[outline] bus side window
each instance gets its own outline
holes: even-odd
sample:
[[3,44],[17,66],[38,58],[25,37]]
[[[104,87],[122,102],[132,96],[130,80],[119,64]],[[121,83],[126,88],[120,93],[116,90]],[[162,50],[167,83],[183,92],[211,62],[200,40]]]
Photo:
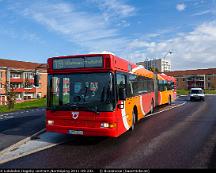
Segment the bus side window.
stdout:
[[133,90],[133,86],[131,81],[128,81],[128,91],[127,95],[129,96],[133,96],[134,92]]
[[128,90],[127,95],[130,97],[135,95],[136,93],[137,87],[136,80],[136,76],[132,74],[129,74],[128,77]]
[[119,95],[118,90],[119,92],[119,88],[126,88],[126,76],[122,74],[118,74],[116,75],[117,81],[117,92]]

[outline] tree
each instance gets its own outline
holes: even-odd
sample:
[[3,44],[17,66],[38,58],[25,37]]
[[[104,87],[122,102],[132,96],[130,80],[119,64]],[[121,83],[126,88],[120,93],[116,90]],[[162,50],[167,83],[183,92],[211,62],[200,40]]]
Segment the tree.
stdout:
[[15,92],[15,88],[16,89],[14,85],[8,82],[5,83],[7,84],[3,84],[4,88],[5,88],[6,94],[5,93],[7,100],[7,105],[9,110],[14,108],[14,106],[16,102],[16,97],[17,93]]
[[153,72],[159,72],[158,68],[154,67],[150,67],[150,69],[149,70]]

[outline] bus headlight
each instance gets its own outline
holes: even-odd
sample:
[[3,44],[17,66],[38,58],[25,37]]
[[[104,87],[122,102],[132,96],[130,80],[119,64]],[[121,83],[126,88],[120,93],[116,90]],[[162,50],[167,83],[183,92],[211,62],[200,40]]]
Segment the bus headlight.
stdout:
[[101,128],[109,128],[109,123],[101,123]]
[[101,123],[101,128],[115,128],[116,127],[116,123]]
[[54,121],[53,120],[49,120],[47,121],[48,125],[53,125],[54,123]]

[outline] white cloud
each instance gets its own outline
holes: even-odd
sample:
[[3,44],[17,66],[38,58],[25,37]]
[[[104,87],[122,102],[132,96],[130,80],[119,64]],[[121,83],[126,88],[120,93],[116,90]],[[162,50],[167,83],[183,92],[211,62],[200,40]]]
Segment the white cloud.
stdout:
[[135,8],[132,6],[127,4],[120,0],[89,0],[94,3],[100,8],[103,13],[104,18],[107,20],[113,17],[122,18],[134,15],[135,11]]
[[137,51],[135,56],[137,57],[136,61],[144,61],[145,57],[156,58],[161,58],[167,51],[172,50],[173,54],[168,56],[172,61],[173,69],[188,69],[201,68],[216,67],[216,48],[215,50],[216,44],[216,20],[208,23],[204,23],[196,28],[191,32],[187,33],[179,33],[177,37],[166,40],[159,42],[147,42],[143,40],[135,40],[131,42],[128,46],[131,52]]
[[[17,9],[18,12],[44,26],[50,30],[62,35],[68,40],[77,45],[80,46],[81,53],[108,51],[114,52],[116,54],[132,61],[143,61],[146,57],[151,58],[160,58],[169,50],[175,52],[169,56],[172,60],[173,69],[178,69],[210,67],[216,66],[216,21],[205,23],[197,27],[192,31],[188,33],[176,33],[176,37],[161,41],[149,41],[143,37],[132,40],[126,37],[121,37],[119,30],[111,25],[110,20],[105,20],[103,16],[99,13],[96,14],[85,11],[78,10],[74,5],[62,2],[50,4],[49,1],[34,3],[22,10],[24,8]],[[121,16],[121,25],[127,25],[127,20],[122,18],[128,16],[135,11],[126,6],[128,5],[122,3],[122,1],[112,1],[114,2],[123,4],[122,11],[115,8],[115,6],[110,7],[106,4],[108,11],[112,9],[114,16],[110,17]],[[168,32],[164,30],[149,34],[148,37],[155,38]],[[32,39],[35,39],[33,34]]]
[[213,12],[210,10],[206,10],[204,11],[203,11],[192,14],[192,16],[198,16],[205,15]]
[[179,11],[184,11],[186,7],[187,6],[183,3],[180,3],[176,5],[176,9]]
[[[33,19],[37,22],[45,26],[50,30],[54,31],[66,37],[70,41],[74,43],[83,47],[83,49],[88,49],[91,51],[100,51],[110,49],[111,52],[118,45],[122,45],[125,40],[124,38],[118,38],[118,30],[110,27],[108,23],[107,23],[102,16],[81,11],[77,11],[75,7],[71,4],[65,3],[57,3],[53,4],[43,3],[37,3],[25,9],[22,13],[25,16]],[[122,23],[126,25],[126,21]]]

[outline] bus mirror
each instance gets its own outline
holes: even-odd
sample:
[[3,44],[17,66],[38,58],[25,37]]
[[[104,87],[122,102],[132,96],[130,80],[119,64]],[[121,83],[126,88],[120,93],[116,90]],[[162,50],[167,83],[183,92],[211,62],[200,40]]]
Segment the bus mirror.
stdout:
[[39,74],[35,74],[34,77],[34,85],[35,87],[39,87]]
[[119,88],[119,99],[122,100],[126,100],[126,89],[124,88]]

